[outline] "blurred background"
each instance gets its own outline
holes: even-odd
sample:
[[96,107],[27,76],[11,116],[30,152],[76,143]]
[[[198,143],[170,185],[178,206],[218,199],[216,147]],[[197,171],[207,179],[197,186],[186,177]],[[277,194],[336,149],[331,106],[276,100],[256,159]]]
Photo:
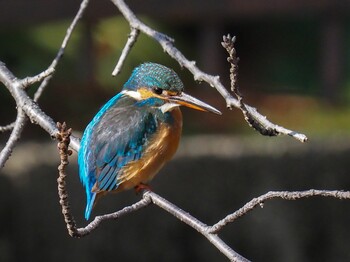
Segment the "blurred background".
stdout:
[[[66,121],[78,137],[101,105],[119,91],[134,67],[145,61],[157,62],[173,68],[183,80],[187,92],[219,108],[224,114],[220,117],[184,109],[184,137],[175,159],[166,166],[152,183],[152,189],[206,223],[211,224],[244,205],[250,199],[272,190],[350,189],[348,156],[350,152],[350,74],[350,52],[347,47],[350,41],[350,2],[325,0],[293,1],[283,0],[261,1],[255,0],[187,1],[131,0],[127,3],[146,24],[174,38],[177,46],[189,60],[196,60],[199,68],[211,74],[217,74],[225,85],[229,88],[229,65],[226,61],[226,52],[221,46],[222,34],[237,35],[236,49],[240,58],[238,80],[246,103],[256,107],[273,122],[288,128],[306,133],[311,140],[304,145],[288,137],[263,137],[249,127],[238,110],[226,110],[224,101],[217,92],[205,83],[196,83],[191,75],[163,52],[158,43],[141,34],[118,77],[110,76],[131,30],[114,5],[108,1],[92,1],[74,33],[52,81],[39,101],[41,108],[56,121]],[[0,261],[116,261],[227,261],[224,257],[202,237],[193,230],[156,207],[150,207],[116,221],[107,222],[85,239],[72,239],[67,234],[58,203],[56,184],[58,159],[55,142],[38,126],[26,125],[21,142],[0,174]],[[257,209],[226,228],[220,235],[231,247],[244,256],[255,261],[350,261],[349,224],[350,206],[347,201],[319,198],[293,202],[273,201],[266,203],[264,209]],[[32,76],[46,69],[55,56],[71,21],[79,7],[80,1],[13,0],[0,2],[0,58],[18,78]],[[69,169],[68,187],[73,212],[79,225],[84,226],[85,192],[80,184],[74,154]],[[99,202],[94,214],[112,212],[138,200],[138,196],[131,191],[107,197]],[[13,122],[16,114],[15,103],[6,88],[0,88],[0,126]],[[0,144],[5,144],[9,134],[0,135]],[[29,93],[33,94],[37,87],[32,87]]]

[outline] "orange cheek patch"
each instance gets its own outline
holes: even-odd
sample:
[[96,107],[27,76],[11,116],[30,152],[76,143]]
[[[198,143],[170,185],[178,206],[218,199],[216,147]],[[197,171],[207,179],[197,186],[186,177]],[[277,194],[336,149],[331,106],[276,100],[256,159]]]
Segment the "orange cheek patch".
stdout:
[[[137,90],[137,92],[141,95],[141,99],[146,99],[152,97],[157,97],[163,99],[165,98],[160,95],[158,95],[154,93],[149,89],[144,87],[142,87]],[[170,96],[168,97],[179,95],[179,93],[178,92],[170,91],[165,91],[163,92],[165,96]]]
[[165,94],[168,96],[174,96],[179,95],[179,93],[174,91],[165,91]]
[[144,99],[142,100],[152,97],[156,96],[155,95],[152,91],[144,87],[142,87],[137,90],[140,95],[141,95],[141,99]]

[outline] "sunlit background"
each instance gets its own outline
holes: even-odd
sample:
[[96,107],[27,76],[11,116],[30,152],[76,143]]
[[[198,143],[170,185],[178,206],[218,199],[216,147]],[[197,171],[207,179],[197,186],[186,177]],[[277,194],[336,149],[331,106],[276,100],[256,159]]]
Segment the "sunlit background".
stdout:
[[[229,88],[229,65],[226,60],[227,54],[220,44],[223,35],[229,34],[237,36],[236,49],[240,58],[238,82],[245,101],[256,108],[273,122],[308,135],[310,142],[303,144],[288,137],[269,138],[263,137],[249,127],[239,110],[228,110],[222,97],[206,83],[195,82],[192,75],[166,54],[157,42],[142,34],[129,55],[120,75],[113,77],[111,75],[130,32],[129,25],[110,1],[91,1],[86,13],[75,30],[53,78],[39,101],[41,108],[56,121],[66,121],[78,137],[101,106],[121,89],[134,67],[145,61],[157,62],[173,68],[183,80],[187,92],[221,109],[223,117],[184,109],[184,138],[176,157],[151,184],[155,191],[210,225],[240,207],[250,199],[271,190],[339,189],[348,190],[350,185],[347,175],[350,146],[350,49],[350,33],[349,5],[347,1],[257,1],[228,0],[216,1],[147,1],[135,0],[127,2],[143,22],[175,39],[175,45],[188,59],[196,61],[199,68],[210,74],[219,75],[222,82]],[[57,199],[56,187],[57,163],[55,144],[44,131],[33,125],[26,125],[21,142],[0,174],[0,218],[0,261],[225,261],[224,257],[193,230],[156,208],[151,207],[115,222],[107,222],[84,240],[70,239],[66,232]],[[350,242],[348,221],[350,213],[349,202],[325,199],[291,202],[278,201],[267,203],[264,209],[257,210],[225,229],[222,236],[237,252],[254,261],[350,261]],[[47,68],[56,55],[70,23],[79,7],[79,1],[35,1],[14,0],[0,2],[0,59],[19,78],[35,75]],[[79,185],[75,155],[71,160],[69,183],[73,213],[80,225],[86,225],[82,218],[86,195]],[[139,197],[132,192],[109,196],[96,207],[95,214],[111,212],[136,201]],[[4,86],[0,90],[0,125],[6,125],[15,120],[16,112],[14,101]],[[0,143],[5,144],[9,134],[5,133],[0,135]],[[31,95],[36,91],[37,86],[28,91]]]

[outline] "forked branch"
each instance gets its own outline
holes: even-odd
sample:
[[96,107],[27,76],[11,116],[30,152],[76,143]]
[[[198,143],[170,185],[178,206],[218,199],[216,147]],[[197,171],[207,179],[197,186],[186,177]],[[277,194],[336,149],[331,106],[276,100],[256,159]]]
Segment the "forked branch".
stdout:
[[318,196],[325,197],[330,197],[338,199],[350,199],[350,191],[344,191],[316,190],[312,189],[304,191],[272,191],[251,200],[241,208],[222,219],[213,225],[209,226],[182,209],[155,193],[149,190],[144,190],[142,194],[142,199],[137,202],[118,211],[108,214],[97,216],[85,227],[78,229],[70,212],[68,194],[65,188],[66,168],[68,164],[68,156],[72,153],[69,149],[69,145],[71,130],[67,128],[65,123],[61,124],[58,123],[59,134],[57,136],[58,141],[58,146],[61,162],[59,166],[58,190],[62,212],[69,234],[73,237],[83,237],[91,233],[100,226],[103,221],[114,220],[139,210],[152,204],[156,205],[191,227],[208,239],[216,248],[232,261],[249,261],[236,252],[221,239],[217,234],[228,224],[247,214],[257,207],[262,207],[268,201],[273,199],[294,200],[305,198]]
[[[16,78],[5,65],[4,63],[0,61],[0,80],[8,89],[16,101],[16,104],[18,109],[17,118],[15,122],[0,128],[0,132],[10,131],[12,130],[10,137],[5,146],[0,153],[0,169],[4,166],[6,161],[7,161],[21,136],[22,131],[25,125],[26,115],[28,116],[33,123],[37,123],[47,131],[50,133],[51,137],[55,137],[55,133],[49,131],[56,129],[53,122],[39,107],[36,103],[47,86],[54,73],[55,69],[63,55],[66,47],[79,20],[82,16],[90,0],[83,0],[77,13],[71,24],[68,28],[60,48],[55,58],[47,69],[35,76],[31,77],[27,77],[21,80]],[[25,91],[19,89],[25,89],[36,83],[41,83],[36,91],[32,100]],[[78,143],[74,143],[78,140],[74,139],[73,147]],[[30,106],[23,106],[28,104]]]
[[72,153],[69,149],[69,145],[71,132],[71,129],[68,129],[65,123],[61,124],[57,122],[57,126],[59,131],[57,135],[59,153],[61,161],[58,168],[59,172],[59,176],[57,180],[58,184],[58,193],[64,219],[69,235],[73,237],[83,237],[89,234],[99,226],[102,221],[113,219],[117,219],[125,215],[129,214],[149,205],[153,203],[155,205],[161,208],[196,230],[204,236],[227,257],[232,261],[240,261],[244,262],[249,261],[237,253],[233,250],[214,233],[210,232],[208,226],[170,202],[149,190],[144,190],[142,194],[142,199],[130,206],[125,207],[118,211],[113,213],[95,217],[93,221],[83,228],[77,228],[76,224],[70,210],[68,198],[68,194],[66,188],[66,167],[68,164],[68,156]]
[[[144,191],[141,200],[116,212],[95,217],[93,221],[84,228],[77,228],[69,208],[68,195],[65,187],[66,169],[70,153],[69,146],[77,152],[79,148],[79,139],[71,136],[71,130],[64,125],[56,126],[52,118],[45,114],[36,102],[49,82],[76,26],[88,6],[89,0],[83,0],[76,15],[67,31],[61,46],[55,58],[47,69],[36,76],[23,79],[17,79],[4,64],[0,61],[0,80],[7,88],[15,100],[18,110],[16,122],[0,128],[0,132],[13,130],[7,144],[0,154],[0,168],[6,162],[21,134],[26,119],[38,124],[54,138],[58,138],[61,162],[59,169],[58,187],[60,202],[69,234],[74,237],[82,237],[92,232],[104,221],[112,219],[117,219],[152,204],[157,205],[196,230],[203,235],[228,258],[233,261],[248,261],[238,254],[219,238],[217,234],[228,224],[251,211],[258,206],[271,199],[279,198],[287,200],[293,200],[315,196],[332,197],[338,199],[350,199],[350,192],[339,191],[313,190],[290,192],[271,192],[253,199],[238,210],[228,215],[212,226],[207,225],[183,210],[151,191]],[[195,61],[188,60],[174,45],[174,39],[153,29],[140,21],[129,8],[123,0],[111,0],[118,8],[130,25],[131,32],[123,51],[112,75],[118,75],[133,45],[141,32],[149,36],[159,43],[163,49],[182,66],[186,68],[192,73],[195,80],[206,82],[215,88],[224,99],[228,108],[236,107],[241,110],[247,122],[255,129],[264,135],[274,135],[285,134],[303,142],[307,141],[307,137],[303,134],[285,128],[272,123],[254,108],[244,103],[237,85],[237,76],[238,60],[234,46],[235,38],[228,35],[223,38],[223,44],[229,55],[231,87],[234,97],[221,83],[219,76],[208,75],[197,67]],[[29,86],[38,82],[42,83],[36,92],[34,98],[29,97],[26,91]]]
[[[202,81],[206,82],[217,90],[225,100],[228,108],[235,107],[241,109],[248,123],[255,129],[260,132],[260,134],[269,136],[284,135],[288,135],[302,142],[307,142],[307,136],[301,133],[284,128],[271,122],[264,116],[259,113],[256,108],[252,107],[241,102],[230,94],[221,82],[219,76],[210,75],[200,70],[196,65],[195,61],[189,61],[174,45],[174,40],[168,36],[151,28],[139,20],[123,0],[111,0],[118,8],[128,22],[131,29],[136,29],[152,38],[160,44],[165,52],[169,54],[173,58],[183,67],[189,70],[193,74],[195,81]],[[232,38],[231,41],[228,36],[226,39],[232,42]]]

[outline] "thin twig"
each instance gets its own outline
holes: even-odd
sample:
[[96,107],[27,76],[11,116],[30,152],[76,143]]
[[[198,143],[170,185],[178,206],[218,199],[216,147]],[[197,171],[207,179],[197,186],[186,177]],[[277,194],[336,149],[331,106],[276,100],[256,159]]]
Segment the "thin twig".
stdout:
[[[63,55],[66,47],[77,24],[83,15],[88,5],[89,1],[90,0],[83,0],[81,3],[78,11],[72,22],[68,28],[67,31],[60,48],[55,58],[50,65],[47,70],[55,69],[59,61]],[[50,75],[46,77],[37,90],[34,95],[34,101],[38,101],[38,100],[42,94],[49,82],[52,77],[52,75]]]
[[[34,77],[28,77],[23,80],[17,79],[7,68],[4,63],[0,61],[0,80],[8,89],[16,101],[17,109],[17,117],[13,127],[12,132],[5,146],[0,153],[0,169],[3,168],[6,162],[9,158],[13,150],[21,136],[22,131],[26,122],[26,114],[30,117],[28,113],[33,111],[33,108],[37,109],[37,113],[41,111],[44,114],[40,109],[30,98],[24,90],[29,84],[33,84],[37,81],[41,81],[45,76],[50,75],[53,71],[52,69],[48,69]],[[35,118],[30,118],[32,122],[36,121],[39,115]],[[9,129],[12,127],[8,124],[7,128]]]
[[70,153],[68,149],[69,143],[69,136],[71,131],[64,125],[58,125],[60,132],[57,138],[60,142],[58,147],[60,151],[61,163],[59,168],[60,178],[58,179],[59,185],[60,204],[62,205],[62,212],[70,235],[74,237],[83,237],[89,234],[99,226],[103,221],[117,219],[123,216],[139,210],[153,203],[196,230],[204,236],[228,258],[232,261],[249,261],[236,252],[218,237],[217,233],[225,227],[229,223],[248,213],[258,206],[263,207],[264,202],[273,199],[280,198],[286,200],[295,200],[303,198],[318,196],[329,197],[340,199],[350,199],[350,192],[338,191],[317,190],[297,191],[292,192],[284,191],[272,191],[251,200],[241,208],[235,212],[227,216],[212,226],[207,225],[159,195],[149,190],[144,190],[142,199],[137,202],[118,211],[113,213],[95,217],[94,220],[85,227],[77,229],[69,209],[68,196],[65,190],[65,168],[68,163],[68,157]]
[[112,76],[116,76],[120,73],[127,56],[131,50],[131,49],[137,40],[140,31],[138,29],[132,28],[131,29],[131,33],[130,33],[126,44],[125,45],[117,64],[115,68],[112,73]]
[[57,127],[59,131],[56,136],[58,143],[59,154],[61,161],[58,170],[59,170],[58,187],[59,202],[61,206],[64,219],[69,235],[73,237],[82,237],[88,235],[99,226],[102,221],[113,219],[117,219],[124,215],[134,212],[153,203],[154,204],[168,212],[180,220],[196,230],[204,236],[227,257],[232,261],[246,262],[247,260],[233,250],[215,234],[209,232],[208,226],[170,202],[149,190],[144,190],[141,200],[116,212],[95,217],[93,221],[85,227],[77,229],[73,216],[70,211],[65,179],[66,177],[66,166],[69,164],[68,159],[69,155],[72,153],[69,149],[71,130],[67,128],[66,123],[61,124],[57,122]]
[[0,169],[3,168],[6,162],[9,158],[10,157],[15,146],[18,140],[20,139],[21,133],[25,125],[26,119],[25,113],[23,111],[19,106],[17,109],[17,117],[15,122],[10,136],[6,143],[5,147],[1,150],[0,155]]
[[66,176],[65,167],[69,164],[68,160],[68,156],[72,154],[72,150],[69,150],[70,137],[72,130],[67,128],[66,123],[60,124],[62,123],[57,123],[57,127],[59,131],[56,136],[56,138],[59,142],[58,141],[58,146],[60,158],[60,164],[58,167],[59,172],[59,176],[57,180],[58,184],[58,188],[59,202],[61,206],[64,219],[69,235],[73,237],[78,237],[75,220],[74,219],[70,212],[70,207],[68,199],[68,194],[66,188]]
[[35,76],[31,77],[27,77],[23,79],[21,85],[23,88],[27,88],[29,86],[34,84],[38,82],[40,82],[45,78],[46,78],[54,73],[55,69],[51,67],[46,70],[42,72]]
[[[2,78],[0,80],[5,84],[4,80],[8,83],[7,87],[11,89],[10,85],[13,84],[13,80],[17,82],[15,86],[19,86],[24,89],[38,82],[43,81],[35,93],[33,101],[37,102],[50,80],[60,59],[63,55],[68,42],[75,27],[78,21],[82,16],[88,4],[89,0],[84,0],[81,4],[77,14],[73,20],[71,24],[67,30],[65,37],[57,54],[55,58],[52,62],[50,66],[44,71],[33,77],[27,77],[20,81],[15,78],[12,74],[13,73],[9,74],[9,70],[6,68],[5,64],[0,61],[0,70],[6,69],[2,72]],[[2,152],[7,152],[2,154],[3,158],[1,158],[0,165],[0,169],[4,165],[16,143],[10,143],[11,148],[8,147],[3,149]],[[11,124],[0,128],[0,132],[11,130],[15,127],[15,124]],[[23,129],[24,121],[22,125],[18,125],[22,127],[18,133],[18,129],[16,133],[18,139],[11,141],[17,141],[21,134],[21,130]],[[13,79],[8,79],[6,75],[11,77]],[[4,162],[1,161],[5,158]]]
[[[183,67],[187,68],[193,75],[195,80],[200,81],[204,81],[217,90],[225,100],[228,108],[237,107],[235,108],[240,108],[240,102],[230,94],[220,81],[219,76],[215,76],[207,74],[197,68],[195,61],[190,61],[174,46],[173,41],[170,37],[151,28],[139,20],[126,4],[123,0],[111,0],[118,8],[128,22],[131,28],[135,28],[157,41],[162,47],[165,52],[174,59]],[[254,121],[259,122],[254,125],[262,127],[258,131],[263,135],[270,135],[281,134],[288,135],[302,142],[308,141],[306,135],[296,132],[274,124],[269,121],[254,108],[245,104],[245,106],[250,115],[254,116]]]
[[227,36],[223,36],[223,42],[221,42],[222,46],[225,48],[229,55],[227,59],[231,66],[230,71],[231,89],[235,95],[238,101],[239,108],[242,112],[246,121],[249,125],[249,126],[253,128],[260,133],[264,135],[271,136],[276,136],[280,134],[275,128],[271,128],[263,119],[261,120],[257,119],[257,111],[248,110],[246,105],[243,102],[243,98],[240,92],[237,84],[238,66],[239,59],[236,55],[236,51],[234,45],[237,37],[233,36],[232,39],[229,33]]
[[[28,77],[22,80],[18,80],[7,68],[4,63],[0,61],[0,81],[3,82],[16,100],[17,107],[25,112],[33,123],[37,123],[43,127],[46,131],[50,133],[51,137],[55,137],[57,130],[53,120],[44,113],[35,102],[39,99],[42,93],[49,82],[56,67],[59,61],[62,56],[74,29],[76,28],[77,23],[82,16],[88,4],[89,0],[83,0],[77,13],[71,24],[67,30],[66,34],[59,50],[55,58],[46,70],[33,77]],[[5,148],[1,151],[0,168],[4,165],[16,144],[16,142],[20,137],[24,124],[24,120],[17,124],[17,130],[13,130],[9,140]],[[43,81],[35,93],[33,100],[22,90],[35,83]],[[79,147],[79,139],[73,138],[72,148],[77,151]],[[9,125],[2,128],[1,131],[13,128]],[[18,114],[17,120],[21,118]],[[13,139],[15,134],[17,139]],[[16,128],[16,123],[13,127]]]
[[153,203],[166,211],[172,215],[196,230],[204,236],[220,251],[228,258],[232,261],[239,261],[244,262],[249,261],[236,252],[224,242],[214,233],[208,232],[208,226],[191,215],[170,202],[151,191],[146,191],[143,195],[149,196],[152,200]]
[[57,123],[58,132],[56,136],[58,143],[57,147],[58,147],[60,158],[60,164],[58,167],[59,172],[59,176],[57,180],[58,184],[58,188],[59,202],[61,206],[64,219],[68,232],[70,236],[79,238],[85,236],[89,234],[99,226],[101,222],[107,220],[112,219],[116,219],[122,216],[138,210],[143,207],[148,206],[151,202],[150,198],[146,196],[141,200],[130,206],[122,208],[123,209],[113,213],[95,217],[95,219],[84,228],[77,228],[74,218],[70,211],[70,206],[68,198],[68,194],[66,188],[66,168],[69,163],[68,158],[73,152],[69,149],[70,137],[72,132],[71,128],[68,129],[65,121],[63,124]]
[[313,197],[317,196],[328,197],[332,197],[338,199],[350,199],[350,191],[326,190],[319,190],[312,189],[304,191],[291,191],[293,192],[285,191],[271,191],[265,194],[253,199],[244,205],[243,207],[231,214],[230,214],[215,224],[210,228],[209,232],[216,233],[220,231],[223,227],[239,218],[240,217],[248,213],[258,206],[262,207],[265,201],[278,198],[286,200],[297,200],[303,198]]
[[96,216],[93,221],[89,223],[86,227],[77,229],[79,236],[79,237],[83,237],[89,234],[99,226],[103,221],[120,219],[119,218],[121,217],[129,214],[147,206],[151,204],[152,203],[150,198],[145,197],[143,198],[137,202],[129,206],[127,206],[120,210],[112,213],[99,216]]
[[[16,102],[17,108],[21,108],[29,118],[31,122],[40,125],[45,131],[49,133],[52,138],[55,138],[58,131],[55,123],[52,118],[45,114],[41,109],[38,104],[29,97],[24,89],[22,80],[17,79],[4,63],[0,61],[0,80],[10,92]],[[78,138],[71,136],[71,141],[70,146],[73,150],[77,151],[79,150],[80,142]]]
[[[69,209],[68,195],[65,188],[65,169],[68,164],[68,156],[72,152],[68,149],[68,145],[78,151],[79,147],[79,139],[71,137],[71,130],[62,125],[56,126],[52,119],[43,112],[35,102],[47,84],[59,60],[62,56],[72,32],[85,10],[89,1],[85,0],[81,3],[79,10],[67,32],[57,56],[47,70],[34,77],[30,77],[22,80],[17,79],[0,60],[0,81],[4,83],[16,101],[18,112],[12,133],[8,142],[10,150],[2,151],[0,156],[0,164],[3,164],[10,155],[14,145],[19,138],[27,115],[32,122],[38,124],[52,136],[58,138],[61,161],[59,169],[58,190],[63,213],[67,226],[70,235],[77,237],[85,236],[98,227],[102,221],[118,218],[136,211],[153,203],[187,224],[202,234],[232,261],[247,261],[223,242],[216,234],[228,224],[251,211],[256,207],[271,199],[279,198],[287,200],[293,200],[315,196],[332,197],[340,199],[350,199],[350,192],[319,190],[313,190],[290,192],[285,191],[269,192],[252,200],[235,212],[227,216],[211,227],[205,224],[170,202],[151,191],[144,191],[141,200],[114,213],[98,216],[84,228],[77,228]],[[247,105],[241,101],[238,89],[234,89],[238,99],[234,98],[221,83],[219,77],[206,74],[197,68],[194,61],[188,61],[179,50],[175,48],[171,38],[148,27],[139,20],[122,0],[112,0],[128,21],[135,36],[130,36],[119,61],[121,68],[126,56],[130,52],[132,44],[136,41],[139,30],[155,39],[169,55],[178,61],[180,65],[187,68],[194,76],[195,80],[205,81],[218,90],[225,100],[228,107],[232,106],[246,110],[246,114],[252,116],[253,121],[257,121],[256,125],[261,125],[259,132],[265,135],[285,134],[289,135],[303,142],[308,138],[303,134],[292,131],[271,123],[254,108]],[[42,80],[44,76],[45,78],[35,95],[34,100],[29,97],[24,89],[29,85]],[[231,63],[231,87],[236,86],[237,70],[232,65],[237,65],[238,60]],[[232,46],[230,56],[235,57],[235,51]],[[119,72],[118,65],[114,71]],[[70,137],[72,138],[71,145],[69,145]],[[2,127],[1,131],[9,127]]]
[[0,126],[0,131],[1,133],[10,131],[14,128],[15,124],[15,122],[12,122],[12,123],[5,126]]
[[231,38],[230,34],[226,35],[228,36],[223,36],[223,42],[221,42],[222,46],[225,48],[229,55],[227,59],[227,61],[231,64],[230,73],[231,87],[231,91],[233,91],[237,97],[238,101],[242,99],[242,95],[240,94],[239,89],[237,85],[238,67],[239,58],[236,55],[236,51],[234,45],[236,41],[236,37],[234,36]]

